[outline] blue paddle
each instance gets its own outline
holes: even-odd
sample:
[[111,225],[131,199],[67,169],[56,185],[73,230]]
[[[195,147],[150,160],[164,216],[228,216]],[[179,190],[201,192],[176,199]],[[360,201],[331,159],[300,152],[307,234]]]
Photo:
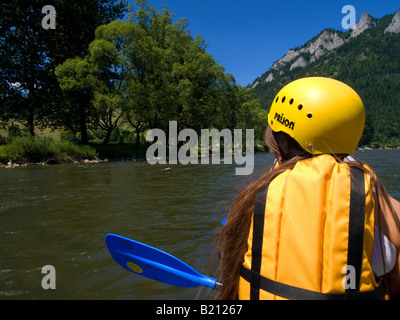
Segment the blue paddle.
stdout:
[[127,238],[112,234],[108,234],[105,238],[106,243],[111,255],[119,265],[129,271],[142,276],[172,285],[182,287],[193,287],[204,286],[215,289],[222,285],[215,279],[201,274],[177,258],[163,251]]

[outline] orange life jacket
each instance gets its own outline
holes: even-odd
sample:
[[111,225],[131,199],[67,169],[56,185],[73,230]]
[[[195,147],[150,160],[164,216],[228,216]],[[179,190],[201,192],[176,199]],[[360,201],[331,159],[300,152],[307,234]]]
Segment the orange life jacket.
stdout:
[[374,236],[374,203],[371,178],[360,170],[338,162],[331,155],[322,155],[317,157],[298,162],[292,170],[287,170],[278,176],[265,188],[257,196],[248,239],[248,250],[245,255],[239,282],[239,299],[311,299],[382,298],[371,265]]

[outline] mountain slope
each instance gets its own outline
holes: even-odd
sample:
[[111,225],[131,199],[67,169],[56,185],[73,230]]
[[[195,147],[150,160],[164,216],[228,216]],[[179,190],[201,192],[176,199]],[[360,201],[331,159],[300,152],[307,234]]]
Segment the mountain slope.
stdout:
[[283,58],[275,62],[270,69],[254,81],[252,86],[263,107],[268,110],[273,99],[282,86],[296,79],[309,76],[323,76],[338,79],[352,86],[360,95],[364,102],[367,112],[367,122],[362,144],[377,146],[400,146],[400,9],[396,14],[388,15],[378,20],[364,13],[355,28],[345,33],[331,29],[326,29],[301,47],[289,50]]

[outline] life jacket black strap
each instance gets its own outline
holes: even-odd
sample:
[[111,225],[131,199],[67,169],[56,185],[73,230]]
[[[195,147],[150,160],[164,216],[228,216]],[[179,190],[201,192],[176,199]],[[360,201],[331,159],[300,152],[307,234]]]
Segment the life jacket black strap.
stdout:
[[250,300],[259,300],[260,278],[261,265],[262,255],[262,250],[263,238],[265,215],[265,209],[268,187],[268,186],[260,191],[257,195],[255,201],[253,221],[253,231],[252,254],[252,262],[251,269],[254,271],[251,276],[250,283],[250,289],[251,287],[250,296]]
[[[260,283],[260,289],[277,296],[292,300],[348,300],[346,293],[340,294],[321,293],[292,286],[275,281],[269,279],[259,275]],[[358,299],[363,300],[383,300],[385,296],[383,285],[381,285],[373,291],[361,292],[358,293]],[[253,271],[249,270],[242,265],[240,274],[243,279],[251,283],[251,279],[255,276]]]
[[377,290],[369,292],[360,292],[360,279],[362,266],[363,246],[365,215],[365,188],[364,175],[363,171],[357,168],[350,167],[351,184],[350,201],[349,226],[348,255],[347,260],[348,266],[352,266],[355,270],[356,278],[356,284],[354,288],[350,287],[345,290],[345,294],[325,294],[311,291],[291,286],[270,280],[260,275],[261,270],[263,237],[265,214],[265,208],[268,190],[268,186],[262,189],[256,197],[254,210],[253,227],[252,256],[251,272],[242,266],[241,273],[242,277],[250,282],[250,300],[259,300],[259,290],[262,289],[273,294],[290,299],[315,299],[319,300],[344,299],[370,299],[381,298],[381,290]]
[[348,250],[347,265],[353,267],[355,272],[355,287],[348,286],[345,292],[347,299],[357,299],[360,291],[360,279],[362,270],[364,230],[365,226],[365,189],[364,172],[356,167],[350,167],[351,181],[350,203],[348,239]]

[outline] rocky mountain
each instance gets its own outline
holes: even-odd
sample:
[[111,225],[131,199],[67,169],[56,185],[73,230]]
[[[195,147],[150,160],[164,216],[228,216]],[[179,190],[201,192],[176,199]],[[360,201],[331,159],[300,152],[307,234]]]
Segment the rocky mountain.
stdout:
[[376,27],[377,24],[375,19],[373,17],[366,13],[363,13],[361,18],[359,22],[357,23],[351,33],[351,38],[357,37],[365,31],[374,27]]
[[395,15],[392,20],[390,24],[385,30],[384,32],[386,33],[389,32],[396,33],[400,33],[400,9]]
[[[329,29],[325,29],[315,37],[300,47],[288,50],[286,54],[272,65],[270,69],[252,83],[256,97],[260,99],[263,107],[268,110],[272,99],[282,86],[295,79],[308,76],[325,76],[344,81],[360,92],[367,109],[367,126],[364,139],[370,143],[394,138],[398,139],[400,146],[400,9],[396,13],[377,19],[365,12],[353,29],[346,32]],[[381,129],[389,121],[390,125]]]
[[[313,41],[309,41],[306,45],[299,49],[290,49],[284,57],[274,63],[269,74],[265,80],[267,82],[272,82],[275,78],[275,73],[271,71],[277,71],[278,71],[281,76],[284,72],[283,67],[289,66],[290,71],[298,67],[305,67],[308,63],[312,63],[316,61],[321,57],[328,51],[331,51],[341,46],[345,43],[344,39],[336,32],[332,32],[331,30],[325,30]],[[254,88],[258,83],[257,82],[253,84]]]
[[[328,52],[337,49],[353,38],[358,36],[367,30],[376,27],[377,23],[375,18],[364,12],[360,20],[350,32],[350,34],[343,33],[330,29],[326,29],[299,49],[290,49],[284,57],[274,63],[264,81],[269,82],[273,81],[277,75],[274,71],[279,71],[279,75],[283,75],[284,71],[282,67],[290,66],[288,71],[290,71],[298,67],[305,67],[308,63],[312,63],[318,60]],[[400,33],[400,9],[394,17],[392,21],[385,31],[386,32]],[[259,84],[261,80],[257,79],[253,84],[253,88]]]

